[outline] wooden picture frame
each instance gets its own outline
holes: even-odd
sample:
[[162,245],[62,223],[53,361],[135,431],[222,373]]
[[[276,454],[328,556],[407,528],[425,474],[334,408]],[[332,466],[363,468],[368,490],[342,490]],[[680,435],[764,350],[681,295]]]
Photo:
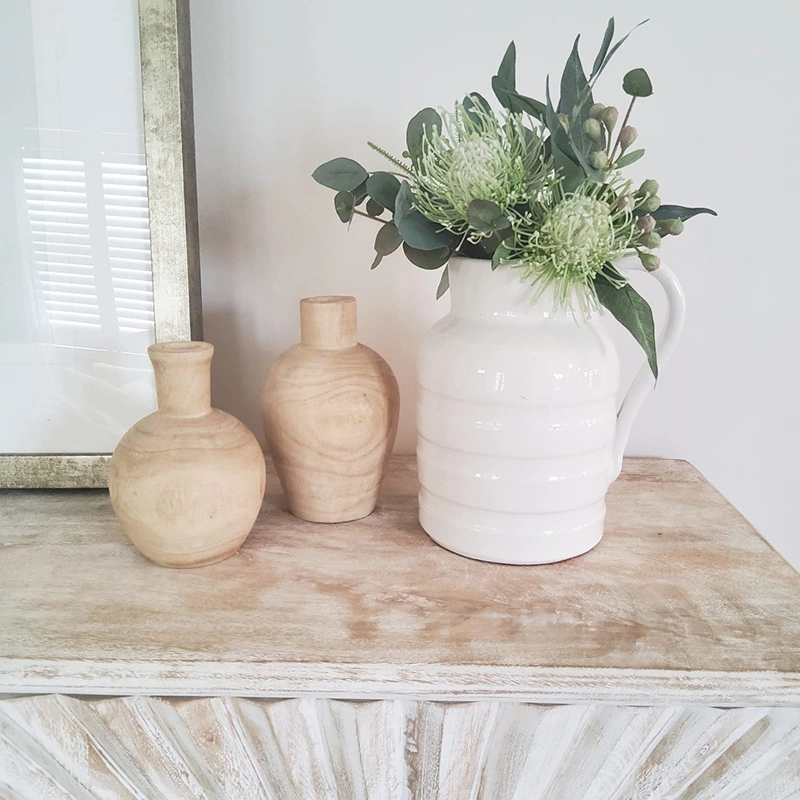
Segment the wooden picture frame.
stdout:
[[[142,98],[153,301],[153,323],[155,342],[202,339],[202,324],[190,44],[189,0],[139,0],[138,5]],[[0,454],[0,488],[97,488],[106,486],[110,453],[60,453]]]

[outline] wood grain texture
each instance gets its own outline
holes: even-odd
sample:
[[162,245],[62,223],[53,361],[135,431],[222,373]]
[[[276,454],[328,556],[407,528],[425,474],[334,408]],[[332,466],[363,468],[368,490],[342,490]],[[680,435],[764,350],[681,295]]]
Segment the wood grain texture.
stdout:
[[69,693],[283,697],[316,694],[348,698],[412,697],[654,705],[800,705],[800,578],[692,466],[679,461],[631,460],[609,493],[606,535],[597,549],[572,561],[540,567],[515,567],[470,561],[437,547],[420,529],[416,515],[414,459],[394,457],[377,511],[363,521],[323,526],[300,521],[282,509],[276,481],[271,477],[262,513],[245,545],[226,562],[185,573],[151,566],[127,541],[103,491],[0,493],[0,694]]
[[265,487],[265,464],[261,447],[249,429],[236,418],[211,406],[211,364],[214,346],[204,342],[166,342],[151,345],[147,350],[154,368],[159,410],[138,421],[122,438],[112,456],[109,475],[109,493],[116,515],[133,544],[149,559],[166,567],[196,567],[218,562],[234,553],[246,539],[261,509]]
[[389,365],[378,353],[357,342],[357,321],[356,298],[348,296],[307,297],[300,301],[301,342],[278,357],[268,370],[261,395],[261,407],[267,441],[290,511],[301,519],[315,522],[334,523],[356,520],[371,514],[376,505],[397,432],[400,399],[398,383]]
[[278,701],[254,701],[231,698],[172,700],[127,697],[90,701],[57,695],[0,701],[0,796],[22,800],[55,800],[59,798],[254,800],[260,798],[354,800],[431,800],[753,800],[786,800],[800,796],[800,709],[639,708],[591,705],[555,707],[494,702],[438,703],[405,699],[359,703],[309,698]]

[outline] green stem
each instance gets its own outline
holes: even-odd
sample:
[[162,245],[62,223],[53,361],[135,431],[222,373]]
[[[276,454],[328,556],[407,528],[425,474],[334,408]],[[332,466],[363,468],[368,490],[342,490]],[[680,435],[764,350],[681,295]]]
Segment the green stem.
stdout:
[[381,155],[400,170],[406,176],[412,176],[413,174],[409,168],[405,164],[382,148],[369,140],[367,143],[369,147]]
[[622,123],[618,131],[616,141],[615,143],[609,159],[609,163],[613,164],[618,146],[620,142],[620,134],[627,124],[629,120],[634,104],[637,98],[633,96]]
[[387,220],[376,217],[374,217],[366,213],[362,212],[357,209],[354,209],[353,212],[354,215],[358,215],[375,221],[381,224],[386,224]]

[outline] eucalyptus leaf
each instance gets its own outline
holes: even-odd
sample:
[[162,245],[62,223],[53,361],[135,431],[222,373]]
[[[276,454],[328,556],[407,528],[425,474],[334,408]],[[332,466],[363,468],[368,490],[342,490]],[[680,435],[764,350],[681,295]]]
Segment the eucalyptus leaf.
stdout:
[[394,211],[395,199],[400,188],[400,181],[392,174],[385,172],[375,172],[366,180],[366,191],[373,200],[384,208]]
[[588,161],[589,155],[595,147],[595,143],[584,129],[584,124],[588,118],[593,99],[591,91],[581,63],[579,52],[579,36],[578,36],[565,66],[561,81],[561,96],[559,102],[558,113],[568,115],[570,120],[568,135],[573,151],[588,177],[600,183],[603,179],[602,173],[595,169]]
[[596,78],[605,68],[615,53],[634,31],[649,21],[649,19],[645,19],[634,27],[632,30],[610,48],[603,60],[599,68],[593,70],[593,78]]
[[348,223],[352,220],[355,204],[353,195],[349,192],[339,191],[334,198],[334,207],[337,215],[343,223]]
[[436,250],[453,245],[455,238],[452,234],[433,223],[416,210],[413,210],[399,220],[395,216],[395,222],[404,240],[412,247],[422,250]]
[[565,65],[561,80],[560,88],[561,92],[557,112],[570,115],[574,118],[580,118],[575,112],[576,107],[581,109],[586,108],[586,113],[582,115],[581,128],[583,120],[588,117],[588,111],[593,102],[591,91],[580,59],[579,50],[580,36],[576,36],[572,50]]
[[449,289],[449,269],[448,265],[445,265],[440,282],[437,289],[436,296],[437,300],[441,298]]
[[314,180],[326,187],[339,191],[352,191],[367,179],[369,173],[357,162],[348,158],[336,158],[319,166],[312,174]]
[[545,108],[545,104],[538,100],[515,92],[511,92],[510,97],[512,104],[512,111],[519,113],[525,113],[541,121]]
[[709,214],[717,217],[717,212],[711,209],[702,207],[697,207],[691,208],[678,205],[662,205],[655,211],[649,214],[657,221],[669,219],[678,219],[685,221],[699,214]]
[[522,113],[527,114],[539,120],[543,119],[545,108],[545,104],[540,101],[534,99],[520,94],[516,91],[505,88],[496,75],[492,80],[492,87],[495,94],[503,107],[515,113]]
[[497,230],[481,241],[480,246],[484,251],[486,255],[481,257],[492,257],[497,248],[512,235],[512,230],[506,219],[505,227]]
[[515,91],[516,87],[516,52],[515,43],[513,40],[508,46],[500,65],[496,77],[500,86],[507,90]]
[[546,104],[520,94],[516,90],[516,51],[515,44],[512,40],[506,51],[497,73],[491,80],[492,88],[498,100],[504,108],[516,113],[526,113],[539,120],[543,119]]
[[606,276],[610,276],[612,279],[623,283],[626,279],[612,263],[607,262],[604,266],[603,271]]
[[546,94],[545,123],[550,133],[552,153],[555,153],[556,149],[560,150],[563,156],[577,163],[573,148],[568,135],[560,121],[553,107],[550,95],[549,82],[549,75],[546,84]]
[[422,153],[422,144],[423,140],[434,128],[440,131],[442,126],[442,121],[440,115],[432,108],[425,108],[416,114],[410,121],[407,127],[406,136],[407,150],[412,160],[417,161],[420,157]]
[[638,149],[626,153],[618,159],[614,165],[615,169],[621,169],[634,163],[640,159],[645,153],[645,149]]
[[651,371],[657,380],[658,375],[655,330],[652,311],[649,305],[630,284],[626,283],[620,288],[615,287],[601,272],[595,276],[594,283],[599,301],[634,337],[646,354]]
[[588,159],[588,153],[584,148],[583,141],[588,138],[582,128],[574,124],[570,127],[569,136],[569,140],[571,144],[571,149],[587,177],[599,183],[603,183],[604,175],[601,171],[592,166]]
[[508,257],[509,253],[509,249],[505,243],[501,242],[495,250],[492,256],[491,268],[493,272],[500,265],[502,260]]
[[498,205],[491,201],[480,199],[475,199],[470,202],[467,211],[467,219],[470,225],[477,230],[483,233],[490,233],[496,231],[502,230],[508,227],[508,220],[502,210]]
[[403,181],[395,199],[394,219],[395,225],[401,219],[411,213],[413,209],[414,199],[413,193],[409,184],[407,181]]
[[369,216],[374,217],[379,217],[385,210],[383,206],[378,203],[374,200],[370,198],[367,203],[366,207],[366,211]]
[[390,254],[397,250],[402,243],[403,239],[394,223],[388,222],[379,229],[376,237],[374,246],[377,254],[381,256],[385,256]]
[[374,248],[377,253],[370,269],[375,269],[381,262],[384,257],[396,251],[403,241],[401,236],[393,222],[386,222],[379,230],[376,236]]
[[452,254],[451,247],[444,247],[433,250],[425,250],[414,248],[404,241],[403,249],[406,256],[412,264],[423,269],[430,270],[434,270],[438,269],[447,263]]
[[511,90],[504,86],[498,75],[491,78],[491,85],[496,97],[502,106],[508,110],[512,110],[510,98]]
[[653,90],[652,83],[646,70],[642,68],[637,68],[626,73],[623,79],[623,90],[629,95],[633,97],[647,97],[653,94]]
[[473,110],[478,106],[487,114],[491,114],[491,106],[481,94],[475,92],[465,97],[462,103],[466,114],[476,127],[482,127],[482,122],[481,117]]
[[592,67],[591,77],[594,77],[600,70],[605,60],[615,32],[615,22],[614,17],[610,17],[607,26],[601,46]]
[[409,183],[403,180],[395,201],[394,222],[403,238],[410,247],[421,250],[430,251],[448,248],[454,244],[455,236],[426,218],[417,210],[413,208],[414,199]]
[[352,190],[352,194],[354,195],[355,205],[357,206],[361,204],[367,196],[366,181],[363,181],[359,186]]
[[542,158],[549,161],[552,156],[553,152],[553,146],[552,137],[548,136],[542,143]]
[[523,126],[523,134],[525,139],[526,147],[528,151],[536,152],[536,150],[539,146],[540,141],[539,136],[534,134],[532,130],[525,126]]
[[574,192],[583,182],[585,178],[584,172],[581,166],[572,159],[568,157],[554,144],[552,148],[554,165],[562,177],[562,187],[564,192],[568,194]]

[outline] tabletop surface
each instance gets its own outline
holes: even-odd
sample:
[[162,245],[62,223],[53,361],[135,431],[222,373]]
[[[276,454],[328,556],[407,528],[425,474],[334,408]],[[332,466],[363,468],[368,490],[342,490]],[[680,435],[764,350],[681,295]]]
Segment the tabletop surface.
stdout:
[[277,479],[270,474],[263,512],[242,549],[223,563],[192,570],[171,570],[152,565],[125,539],[104,490],[0,491],[0,694],[67,692],[89,694],[296,696],[313,693],[344,697],[418,696],[444,698],[506,697],[542,702],[702,703],[724,705],[800,705],[800,577],[695,468],[683,461],[631,458],[609,493],[605,537],[591,553],[559,564],[530,567],[487,564],[460,557],[433,544],[417,523],[415,464],[412,457],[394,457],[378,509],[369,518],[341,525],[320,525],[299,521],[283,509]]

